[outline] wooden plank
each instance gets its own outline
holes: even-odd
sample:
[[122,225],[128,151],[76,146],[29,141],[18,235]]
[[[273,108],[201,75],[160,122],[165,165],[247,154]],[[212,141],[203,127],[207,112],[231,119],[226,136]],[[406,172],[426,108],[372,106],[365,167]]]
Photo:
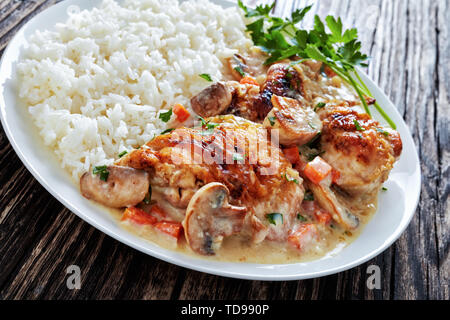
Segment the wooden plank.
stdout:
[[450,5],[449,1],[440,1],[437,5],[436,17],[437,23],[436,27],[437,39],[437,59],[435,67],[435,87],[434,96],[435,102],[434,107],[436,114],[435,120],[436,132],[438,162],[439,166],[437,182],[437,200],[436,221],[437,263],[440,281],[439,286],[434,286],[432,291],[434,296],[446,300],[450,300],[450,292],[449,288],[450,280],[450,258],[449,254],[450,234],[450,182],[450,132],[449,124],[450,122],[450,27],[449,23],[450,19]]
[[8,4],[0,11],[0,50],[4,49],[15,33],[30,19],[38,13],[56,3],[62,0],[42,0],[10,1],[8,0]]

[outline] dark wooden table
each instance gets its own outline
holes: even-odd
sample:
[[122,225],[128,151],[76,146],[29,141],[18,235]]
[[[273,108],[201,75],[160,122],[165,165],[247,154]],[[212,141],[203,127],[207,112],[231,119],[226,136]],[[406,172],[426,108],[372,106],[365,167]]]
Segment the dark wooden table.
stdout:
[[[141,253],[107,236],[75,216],[45,190],[25,168],[11,147],[2,129],[0,133],[0,299],[324,299],[449,299],[449,240],[450,222],[449,209],[450,141],[449,137],[450,79],[450,4],[448,0],[426,0],[392,1],[359,0],[327,1],[322,0],[312,9],[321,15],[336,14],[341,16],[346,26],[357,26],[364,49],[372,58],[368,72],[393,101],[411,130],[421,159],[422,189],[419,206],[413,219],[407,230],[395,244],[367,263],[342,273],[312,280],[283,282],[244,281],[200,273],[172,265]],[[0,57],[8,42],[26,21],[59,0],[0,0]],[[67,267],[74,264],[81,267],[81,290],[69,290],[66,285]],[[381,289],[368,289],[366,285],[368,265],[379,265],[381,272]],[[281,14],[303,5],[303,1],[280,0],[274,13]]]

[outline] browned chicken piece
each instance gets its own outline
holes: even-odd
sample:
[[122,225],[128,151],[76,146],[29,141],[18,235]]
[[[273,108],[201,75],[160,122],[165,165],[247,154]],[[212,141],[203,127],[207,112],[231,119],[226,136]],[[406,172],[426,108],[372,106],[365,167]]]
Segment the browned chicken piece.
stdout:
[[[215,129],[195,128],[179,128],[169,133],[157,137],[145,145],[120,159],[117,164],[148,172],[153,192],[160,190],[160,197],[170,202],[174,207],[183,208],[189,207],[195,196],[203,186],[215,182],[222,184],[229,190],[229,202],[231,206],[246,207],[247,213],[242,232],[257,242],[265,240],[285,241],[295,219],[303,198],[302,180],[277,145],[272,144],[267,131],[263,126],[232,115],[207,118],[208,126]],[[283,213],[283,225],[274,225],[269,222],[266,215],[275,212]],[[178,198],[170,196],[173,190],[178,192]],[[210,219],[214,219],[214,215],[210,215]],[[220,234],[219,229],[214,234]]]
[[342,102],[338,104],[329,104],[318,112],[323,124],[321,146],[323,153],[322,157],[340,173],[337,185],[351,196],[356,196],[376,194],[381,187],[382,183],[387,180],[389,173],[402,150],[402,141],[397,131],[380,128],[380,124],[369,116],[356,108],[351,108],[347,102]]
[[189,203],[183,223],[186,241],[195,252],[205,255],[214,255],[220,247],[224,237],[226,237],[240,232],[243,226],[247,208],[235,206],[229,204],[229,189],[224,185],[217,182],[213,182],[204,186],[197,191]]
[[389,173],[402,150],[402,144],[399,134],[393,130],[381,128],[378,122],[372,119],[357,107],[350,107],[348,102],[344,101],[337,104],[329,103],[318,112],[323,122],[322,135],[320,141],[320,146],[323,153],[321,157],[339,173],[339,177],[332,183],[330,175],[317,185],[306,180],[307,187],[312,191],[316,200],[321,206],[332,214],[334,220],[347,229],[355,229],[359,223],[357,214],[367,208],[368,204],[373,203],[383,182],[388,178]]
[[308,106],[302,106],[298,100],[279,96],[274,94],[271,99],[273,108],[266,117],[263,124],[266,128],[278,130],[280,143],[284,145],[303,145],[309,142],[319,134],[322,128],[322,122],[316,113]]
[[87,171],[80,179],[80,187],[82,195],[87,198],[94,200],[108,207],[117,208],[132,206],[141,202],[149,191],[149,177],[147,172],[143,170],[137,170],[132,168],[112,165],[106,168],[108,173],[106,181],[102,180],[99,175],[93,175]]
[[291,85],[291,81],[288,75],[289,63],[278,63],[272,65],[267,72],[267,76],[266,81],[262,84],[259,98],[254,105],[255,110],[257,111],[260,119],[264,119],[273,107],[271,100],[273,94],[280,96],[293,98],[296,99],[300,96]]

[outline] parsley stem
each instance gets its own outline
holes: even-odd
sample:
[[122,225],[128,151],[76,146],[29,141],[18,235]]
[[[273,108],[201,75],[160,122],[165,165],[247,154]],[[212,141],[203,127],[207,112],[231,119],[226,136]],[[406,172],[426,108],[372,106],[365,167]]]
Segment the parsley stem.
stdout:
[[363,95],[360,89],[357,84],[348,72],[347,72],[349,79],[352,85],[356,91],[362,102],[365,110],[367,114],[369,114],[371,117],[371,113],[368,106],[364,96]]
[[[378,103],[376,101],[374,105],[376,109],[385,120],[391,127],[391,128],[395,130],[396,129],[396,125],[393,121],[385,112]],[[372,93],[370,91],[366,85],[362,80],[359,75],[357,71],[354,72],[359,81],[366,91],[365,94],[370,97],[373,97]]]
[[386,121],[391,127],[392,129],[396,130],[396,125],[393,121],[385,112],[379,105],[377,102],[374,105],[376,109],[380,114]]
[[363,87],[368,94],[365,95],[367,95],[371,97],[372,97],[372,95],[370,91],[366,85],[362,80],[358,72],[355,69],[354,73],[356,76],[359,82]]
[[[338,68],[332,66],[328,66],[333,69],[333,71],[345,81],[355,87],[359,88],[355,91],[361,90],[364,95],[372,97],[371,93],[360,77],[356,71],[354,72],[360,83],[361,84],[359,84],[354,81],[352,83],[350,74],[345,74],[338,69]],[[392,129],[396,130],[396,125],[393,121],[386,113],[376,101],[374,105],[376,107],[375,108],[380,114],[386,122],[390,125]],[[360,95],[359,95],[362,102],[365,103],[365,99],[362,99]],[[368,111],[369,115],[371,114]]]

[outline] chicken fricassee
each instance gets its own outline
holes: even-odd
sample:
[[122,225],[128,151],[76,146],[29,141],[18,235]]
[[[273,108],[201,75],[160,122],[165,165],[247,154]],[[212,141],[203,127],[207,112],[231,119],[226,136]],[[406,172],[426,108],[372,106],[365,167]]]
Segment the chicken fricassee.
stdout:
[[[359,98],[351,88],[327,66],[314,60],[298,61],[285,60],[266,67],[257,55],[235,55],[229,62],[228,78],[212,84],[191,99],[191,106],[197,115],[192,115],[180,104],[170,110],[177,116],[172,129],[167,130],[138,149],[124,155],[113,165],[94,168],[94,173],[85,173],[80,180],[81,191],[84,196],[106,206],[122,210],[121,219],[128,227],[136,228],[161,245],[169,244],[171,248],[228,261],[275,262],[299,261],[316,258],[354,239],[375,210],[377,196],[402,150],[402,143],[398,132],[383,127],[363,111]],[[199,125],[185,126],[188,120],[197,118]],[[374,99],[366,98],[368,104],[374,103]]]

